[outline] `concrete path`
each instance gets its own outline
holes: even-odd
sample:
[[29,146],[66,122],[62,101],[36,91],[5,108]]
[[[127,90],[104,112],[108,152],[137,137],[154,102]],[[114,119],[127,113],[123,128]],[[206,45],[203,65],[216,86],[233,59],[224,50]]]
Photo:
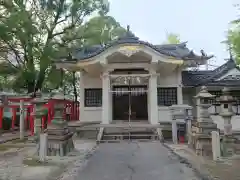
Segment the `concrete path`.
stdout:
[[186,167],[185,164],[181,164],[175,156],[168,151],[164,146],[159,143],[153,143],[147,142],[145,143],[120,143],[100,144],[99,149],[95,153],[89,160],[89,161],[82,171],[78,175],[77,180],[199,180],[192,171],[191,169]]

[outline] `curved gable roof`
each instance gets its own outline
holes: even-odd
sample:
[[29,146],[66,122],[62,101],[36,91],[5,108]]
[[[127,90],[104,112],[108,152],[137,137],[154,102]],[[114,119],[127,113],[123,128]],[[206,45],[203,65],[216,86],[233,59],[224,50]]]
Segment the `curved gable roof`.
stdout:
[[211,58],[214,56],[199,56],[197,55],[192,51],[187,48],[187,42],[185,42],[178,44],[176,44],[154,45],[150,43],[141,40],[137,37],[130,33],[126,33],[126,35],[122,37],[120,37],[116,40],[112,41],[105,45],[95,45],[87,48],[83,48],[74,50],[71,54],[72,56],[72,60],[83,60],[91,58],[98,55],[106,50],[111,47],[118,45],[124,44],[143,45],[153,49],[154,50],[159,53],[168,56],[173,57],[177,59],[188,60],[206,60]]

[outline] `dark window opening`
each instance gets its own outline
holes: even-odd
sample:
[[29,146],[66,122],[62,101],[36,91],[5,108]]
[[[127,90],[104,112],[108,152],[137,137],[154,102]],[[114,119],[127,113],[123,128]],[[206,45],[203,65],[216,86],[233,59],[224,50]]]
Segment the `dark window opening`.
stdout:
[[177,104],[177,88],[158,88],[157,91],[158,105],[161,106],[170,106],[176,104]]
[[98,88],[99,89],[95,88],[97,89],[85,89],[85,103],[84,101],[85,107],[101,107],[102,105],[102,89]]
[[227,109],[228,108],[228,104],[224,104],[224,108]]

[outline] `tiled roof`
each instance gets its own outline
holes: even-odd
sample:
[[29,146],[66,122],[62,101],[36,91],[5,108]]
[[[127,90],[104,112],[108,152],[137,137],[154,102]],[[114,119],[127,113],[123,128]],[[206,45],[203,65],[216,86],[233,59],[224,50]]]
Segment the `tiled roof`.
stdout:
[[213,71],[183,71],[182,74],[182,82],[184,86],[196,86],[196,84],[200,82],[204,79],[211,77],[213,73]]
[[182,81],[184,86],[199,86],[203,85],[214,86],[227,86],[225,85],[233,86],[240,85],[240,81],[238,80],[223,80],[215,81],[219,78],[224,75],[230,70],[234,68],[238,68],[235,63],[233,59],[231,59],[226,62],[226,63],[219,67],[214,70],[204,71],[183,71],[182,74]]
[[[141,44],[147,46],[164,55],[174,57],[179,59],[188,60],[195,60],[199,59],[206,60],[211,58],[214,56],[199,56],[197,55],[192,51],[187,48],[187,44],[186,42],[178,44],[155,45],[154,45],[144,41],[139,40],[139,38],[128,32],[125,36],[121,37],[116,40],[112,41],[105,45],[95,45],[91,47],[78,49],[74,50],[71,54],[72,56],[72,60],[82,60],[90,58],[95,56],[99,54],[109,48],[115,45],[124,44]],[[66,56],[64,60],[67,60]]]

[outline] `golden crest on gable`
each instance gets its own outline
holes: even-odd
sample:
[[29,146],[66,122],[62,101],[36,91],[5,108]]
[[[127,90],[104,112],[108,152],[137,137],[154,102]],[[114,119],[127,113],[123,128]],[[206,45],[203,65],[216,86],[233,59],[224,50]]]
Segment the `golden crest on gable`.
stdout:
[[140,51],[140,50],[139,46],[122,46],[124,47],[120,47],[118,50],[118,52],[119,52],[129,57],[136,53]]

